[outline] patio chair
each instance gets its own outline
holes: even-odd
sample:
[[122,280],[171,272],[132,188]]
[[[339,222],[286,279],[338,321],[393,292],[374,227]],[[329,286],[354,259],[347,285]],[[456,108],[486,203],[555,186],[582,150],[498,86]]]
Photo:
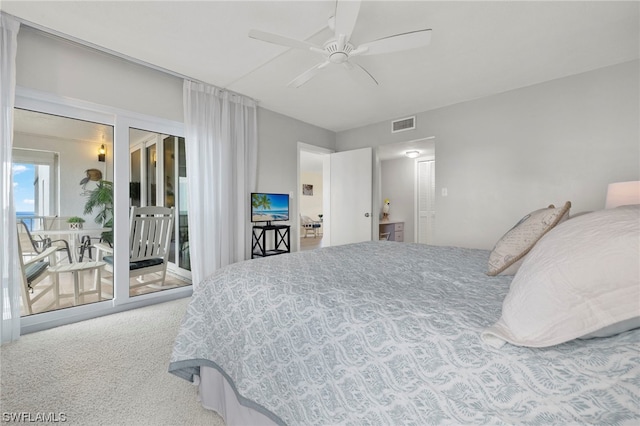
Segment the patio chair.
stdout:
[[[129,255],[129,278],[138,277],[138,283],[130,286],[132,288],[154,284],[164,285],[170,249],[171,238],[173,230],[174,216],[174,208],[152,206],[150,207],[132,207],[130,214]],[[93,244],[97,251],[96,256],[98,260],[104,260],[108,271],[113,272],[113,253],[114,249],[105,243]],[[158,277],[147,281],[144,276],[152,273],[159,273]]]
[[22,299],[28,314],[33,314],[33,304],[44,297],[49,293],[53,295],[51,303],[39,311],[44,311],[49,310],[52,306],[59,307],[59,292],[57,280],[51,280],[47,285],[43,280],[49,276],[49,267],[55,264],[56,258],[55,254],[59,248],[51,246],[42,250],[41,252],[33,256],[31,251],[31,247],[27,247],[26,259],[25,261],[22,248],[25,241],[19,237],[22,232],[18,232],[18,239],[19,259],[22,276]]
[[308,234],[312,234],[314,238],[318,236],[318,231],[321,226],[321,222],[313,221],[310,217],[301,215],[301,224],[303,232],[303,236],[306,238]]
[[112,248],[113,247],[111,243],[105,239],[102,235],[98,236],[93,236],[88,234],[82,236],[80,241],[80,245],[78,249],[78,262],[83,262],[85,256],[92,260],[94,259],[93,255],[93,251],[96,243],[102,243]]
[[[80,242],[79,246],[77,248],[77,253],[73,254],[77,256],[78,262],[84,262],[85,253],[87,253],[89,258],[93,260],[93,243],[98,241],[103,242],[102,237],[92,236],[94,235],[87,234],[79,236]],[[68,226],[68,220],[70,216],[59,216],[50,216],[44,217],[44,229],[49,230],[57,230],[66,229]]]
[[68,241],[63,239],[53,240],[51,238],[47,237],[34,238],[25,222],[21,219],[18,223],[18,238],[21,242],[24,249],[20,252],[26,255],[30,253],[34,255],[39,255],[47,249],[51,247],[55,248],[55,251],[65,251],[68,257],[69,263],[73,263]]

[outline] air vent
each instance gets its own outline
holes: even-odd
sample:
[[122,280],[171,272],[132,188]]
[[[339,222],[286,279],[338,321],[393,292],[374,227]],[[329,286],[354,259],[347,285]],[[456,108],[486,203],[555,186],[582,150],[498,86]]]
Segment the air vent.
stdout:
[[415,129],[415,116],[411,117],[410,117],[392,121],[392,133]]

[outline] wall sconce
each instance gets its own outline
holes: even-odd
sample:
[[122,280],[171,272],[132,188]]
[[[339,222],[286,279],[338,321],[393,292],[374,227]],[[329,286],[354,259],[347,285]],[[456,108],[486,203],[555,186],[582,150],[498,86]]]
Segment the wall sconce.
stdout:
[[605,208],[606,209],[614,208],[620,206],[627,205],[640,204],[640,181],[630,181],[628,182],[622,182],[612,183],[608,185]]
[[415,150],[411,150],[413,151],[407,151],[405,152],[405,156],[409,158],[415,158],[419,156],[420,152]]
[[98,157],[98,161],[101,162],[105,162],[106,155],[106,151],[105,146],[106,145],[102,144],[99,150]]

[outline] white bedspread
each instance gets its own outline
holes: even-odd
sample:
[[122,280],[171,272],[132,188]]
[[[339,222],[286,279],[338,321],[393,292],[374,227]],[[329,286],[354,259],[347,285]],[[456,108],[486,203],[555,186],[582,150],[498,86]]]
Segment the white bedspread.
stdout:
[[278,423],[293,425],[332,424],[441,424],[498,423],[565,424],[569,423],[632,424],[640,420],[640,330],[636,330],[606,339],[579,340],[546,349],[523,348],[508,345],[500,349],[489,348],[480,340],[480,332],[499,318],[503,299],[512,277],[490,277],[485,274],[489,251],[376,241],[246,261],[226,267],[196,286],[174,346],[169,371],[190,381],[203,365],[218,369],[230,381],[243,404],[263,412]]

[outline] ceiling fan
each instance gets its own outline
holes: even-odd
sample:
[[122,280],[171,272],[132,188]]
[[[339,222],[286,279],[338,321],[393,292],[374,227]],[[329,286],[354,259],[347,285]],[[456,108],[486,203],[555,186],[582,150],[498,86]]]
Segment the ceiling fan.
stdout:
[[349,60],[356,56],[373,55],[407,50],[425,46],[429,44],[431,37],[431,29],[424,29],[393,35],[355,46],[349,42],[358,17],[361,1],[343,0],[337,0],[335,14],[329,21],[329,26],[334,32],[334,36],[321,46],[311,43],[253,29],[249,33],[249,37],[276,44],[294,48],[312,51],[323,56],[323,61],[304,72],[288,83],[288,86],[298,88],[307,82],[324,68],[331,64],[341,65],[349,70],[357,70],[370,81],[378,85],[377,80],[364,67]]

